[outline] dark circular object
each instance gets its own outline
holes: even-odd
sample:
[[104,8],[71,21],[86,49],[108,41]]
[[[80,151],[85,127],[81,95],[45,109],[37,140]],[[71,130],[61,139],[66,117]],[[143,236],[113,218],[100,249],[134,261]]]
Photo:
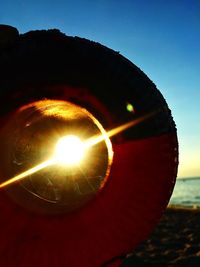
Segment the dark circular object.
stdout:
[[7,25],[0,24],[0,48],[4,47],[8,47],[8,46],[13,44],[19,36],[19,33],[17,29],[11,26]]
[[0,191],[1,212],[0,225],[2,230],[0,246],[0,261],[3,266],[46,266],[50,267],[61,266],[83,266],[92,267],[107,266],[120,255],[124,255],[134,248],[137,244],[146,238],[158,221],[170,198],[176,178],[178,161],[178,149],[176,128],[169,109],[163,97],[156,87],[142,71],[118,53],[97,43],[81,38],[67,36],[57,30],[33,31],[21,35],[13,42],[1,48],[0,53],[1,74],[0,79],[1,100],[0,111],[2,128],[15,110],[30,103],[44,99],[65,100],[85,108],[95,116],[105,129],[111,129],[150,114],[155,114],[113,137],[112,142],[114,153],[113,164],[108,181],[101,193],[95,198],[82,208],[70,213],[51,216],[29,212],[13,202],[6,192]]

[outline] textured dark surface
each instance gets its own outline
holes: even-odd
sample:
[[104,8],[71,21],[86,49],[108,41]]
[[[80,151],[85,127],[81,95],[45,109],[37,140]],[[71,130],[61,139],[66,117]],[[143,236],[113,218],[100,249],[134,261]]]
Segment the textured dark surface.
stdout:
[[200,210],[198,209],[170,208],[169,207],[164,214],[160,222],[155,229],[151,235],[147,240],[137,247],[129,259],[125,260],[121,267],[144,267],[148,266],[163,267],[193,267],[200,266],[200,234],[199,230],[200,224]]

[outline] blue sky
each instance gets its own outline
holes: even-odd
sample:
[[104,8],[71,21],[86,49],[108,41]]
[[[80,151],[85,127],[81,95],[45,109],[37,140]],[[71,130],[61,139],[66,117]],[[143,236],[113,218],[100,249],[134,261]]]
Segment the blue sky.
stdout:
[[157,86],[166,99],[170,107],[178,129],[178,134],[180,145],[180,156],[179,177],[200,176],[200,1],[196,0],[171,0],[167,1],[161,0],[114,0],[99,0],[75,1],[60,0],[55,1],[47,0],[43,1],[33,0],[1,0],[0,7],[0,24],[8,24],[17,27],[21,33],[36,29],[42,29],[57,28],[68,35],[84,37],[101,43],[119,52],[142,69]]

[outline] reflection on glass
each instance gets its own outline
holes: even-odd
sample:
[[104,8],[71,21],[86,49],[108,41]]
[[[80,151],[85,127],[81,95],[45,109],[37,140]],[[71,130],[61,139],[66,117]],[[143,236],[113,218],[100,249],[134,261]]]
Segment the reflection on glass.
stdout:
[[[65,101],[49,100],[43,100],[24,106],[11,116],[1,134],[1,146],[4,156],[1,160],[3,171],[3,176],[6,180],[17,175],[25,172],[35,166],[41,166],[41,168],[24,178],[19,180],[14,186],[10,184],[11,192],[13,187],[23,189],[34,197],[40,199],[42,202],[56,204],[70,210],[78,207],[82,205],[98,193],[105,183],[108,177],[112,161],[113,152],[110,140],[100,123],[85,109]],[[94,136],[101,136],[102,141],[95,144],[84,149],[84,141],[89,140]],[[54,161],[48,164],[44,167],[40,164],[50,159]],[[17,194],[13,194],[17,196],[17,201],[23,204]]]

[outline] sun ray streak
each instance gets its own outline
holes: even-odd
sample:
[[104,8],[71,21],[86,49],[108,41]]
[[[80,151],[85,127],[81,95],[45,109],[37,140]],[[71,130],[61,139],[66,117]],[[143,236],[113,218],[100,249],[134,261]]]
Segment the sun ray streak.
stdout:
[[55,161],[52,159],[45,161],[40,164],[39,164],[36,166],[27,170],[27,171],[20,173],[22,174],[17,175],[14,177],[0,184],[0,188],[2,188],[18,181],[23,179],[28,176],[33,174],[53,164],[54,164]]
[[104,134],[96,136],[94,136],[85,141],[84,144],[86,148],[89,148],[105,140],[105,137],[111,137],[132,127],[137,125],[138,124],[151,117],[154,115],[155,115],[156,112],[152,112],[144,116],[131,121],[119,126],[108,131]]
[[[107,132],[103,133],[100,135],[94,136],[86,140],[84,143],[85,148],[87,149],[105,140],[110,137],[111,137],[132,127],[155,115],[156,112],[152,112],[142,117],[136,119],[124,124],[112,129]],[[49,166],[57,163],[56,159],[54,157],[50,159],[41,163],[34,167],[29,169],[26,171],[11,178],[0,184],[0,189],[12,184],[27,177],[28,176],[33,174]]]

